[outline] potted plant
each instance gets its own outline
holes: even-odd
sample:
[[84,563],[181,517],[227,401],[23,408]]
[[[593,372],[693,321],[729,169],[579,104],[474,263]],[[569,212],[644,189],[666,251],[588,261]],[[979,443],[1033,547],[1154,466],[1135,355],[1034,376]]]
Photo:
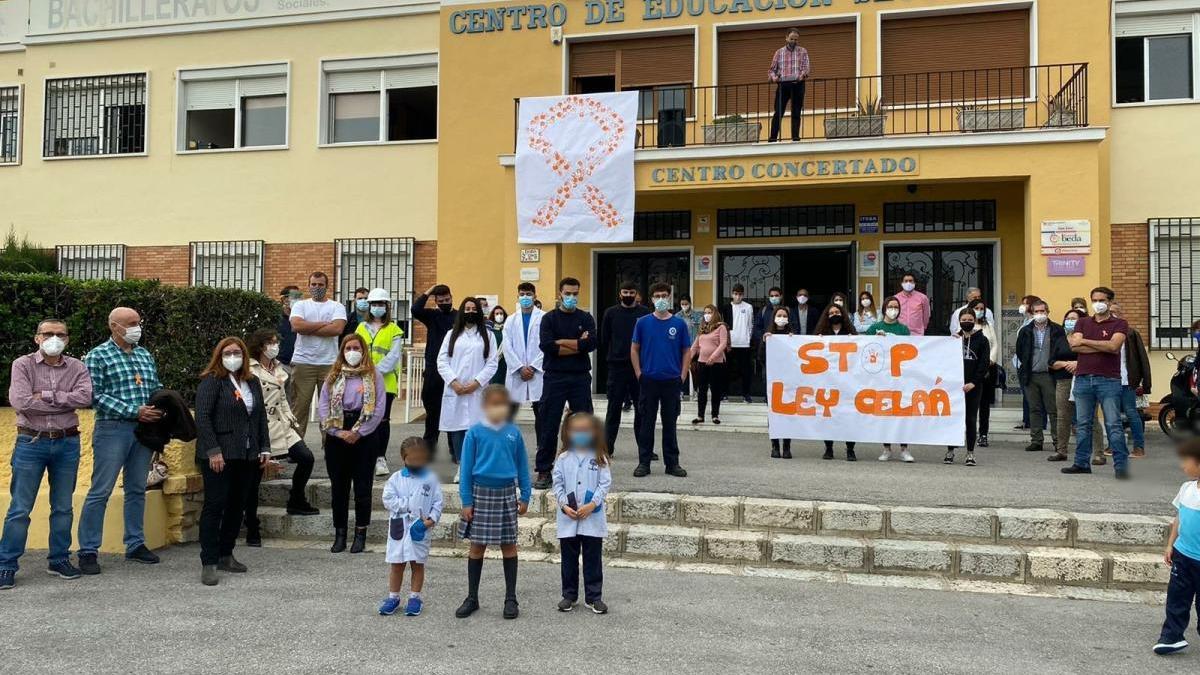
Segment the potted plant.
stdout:
[[826,138],[844,138],[878,136],[884,136],[886,116],[884,112],[882,97],[874,100],[859,101],[854,112],[844,117],[825,117],[824,122],[825,134]]
[[958,120],[960,130],[970,132],[1024,129],[1026,112],[1024,105],[999,108],[990,108],[982,106],[964,106],[958,109]]
[[745,143],[754,143],[760,139],[762,122],[749,121],[739,114],[732,114],[724,116],[713,118],[710,123],[704,125],[704,144]]
[[1060,95],[1046,99],[1047,117],[1046,127],[1072,127],[1078,125],[1077,120],[1078,118],[1075,101]]

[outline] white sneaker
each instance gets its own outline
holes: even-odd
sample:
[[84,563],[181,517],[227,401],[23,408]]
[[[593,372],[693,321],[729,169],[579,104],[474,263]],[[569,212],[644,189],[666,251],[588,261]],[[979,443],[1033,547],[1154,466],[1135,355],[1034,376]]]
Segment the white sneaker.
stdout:
[[387,476],[391,474],[385,457],[379,457],[376,462],[375,469],[375,476]]
[[460,482],[460,469],[456,467],[456,470],[452,480],[452,483],[457,484]]
[[892,457],[892,451],[888,449],[883,449],[882,454],[878,457],[878,461],[884,462],[889,461]]
[[907,449],[902,449],[901,451],[900,458],[903,462],[910,463],[915,462],[915,459]]

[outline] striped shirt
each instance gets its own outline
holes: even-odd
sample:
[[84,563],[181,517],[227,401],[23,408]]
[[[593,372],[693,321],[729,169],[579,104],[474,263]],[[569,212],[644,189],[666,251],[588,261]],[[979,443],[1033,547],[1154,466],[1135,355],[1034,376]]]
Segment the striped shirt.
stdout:
[[774,81],[783,81],[787,82],[799,80],[807,77],[810,71],[810,63],[809,56],[805,48],[797,46],[792,50],[785,46],[777,50],[774,55],[769,70],[769,80]]
[[129,352],[125,352],[111,339],[90,351],[83,359],[92,379],[94,399],[93,405],[98,420],[137,420],[139,406],[146,405],[151,395],[161,387],[153,357],[145,348],[136,346]]

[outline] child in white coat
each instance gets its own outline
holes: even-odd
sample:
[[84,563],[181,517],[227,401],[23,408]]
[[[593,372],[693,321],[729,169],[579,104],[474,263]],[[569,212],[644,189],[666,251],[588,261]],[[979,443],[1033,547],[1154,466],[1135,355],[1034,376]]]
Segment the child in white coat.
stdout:
[[405,564],[411,565],[411,590],[405,610],[406,616],[417,616],[421,613],[425,563],[428,557],[430,545],[429,531],[437,524],[443,509],[443,497],[438,476],[428,468],[430,449],[421,437],[409,437],[401,444],[401,454],[404,468],[392,475],[384,486],[383,505],[390,515],[386,559],[390,565],[388,597],[383,601],[379,609],[380,615],[393,615],[400,606]]
[[612,482],[609,457],[606,450],[603,428],[598,418],[588,413],[574,413],[567,418],[561,433],[562,444],[552,469],[553,489],[559,508],[557,516],[557,530],[561,551],[562,601],[557,605],[560,612],[570,612],[578,600],[579,578],[579,561],[582,556],[585,594],[585,606],[597,614],[606,614],[608,610],[602,598],[603,575],[602,564],[602,547],[608,532],[604,504]]

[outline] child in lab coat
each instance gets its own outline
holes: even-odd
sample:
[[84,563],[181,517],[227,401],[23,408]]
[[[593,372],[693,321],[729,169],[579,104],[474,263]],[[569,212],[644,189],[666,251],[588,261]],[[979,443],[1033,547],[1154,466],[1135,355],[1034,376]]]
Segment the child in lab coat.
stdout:
[[379,609],[380,615],[393,615],[400,606],[405,564],[411,566],[411,590],[405,610],[406,616],[417,616],[421,613],[425,563],[428,557],[430,545],[429,530],[437,524],[443,509],[443,497],[438,476],[427,467],[430,460],[430,449],[421,437],[409,437],[401,444],[401,456],[405,467],[392,475],[384,486],[383,505],[390,515],[386,559],[390,565],[388,597],[383,601]]
[[610,462],[600,421],[593,415],[581,412],[570,415],[563,426],[561,434],[562,444],[552,471],[553,489],[559,508],[557,516],[557,530],[561,551],[562,601],[557,605],[560,612],[570,612],[577,602],[579,585],[579,560],[582,555],[585,596],[585,606],[597,614],[606,614],[608,610],[602,598],[603,573],[602,568],[602,550],[607,531],[605,500],[611,485]]

